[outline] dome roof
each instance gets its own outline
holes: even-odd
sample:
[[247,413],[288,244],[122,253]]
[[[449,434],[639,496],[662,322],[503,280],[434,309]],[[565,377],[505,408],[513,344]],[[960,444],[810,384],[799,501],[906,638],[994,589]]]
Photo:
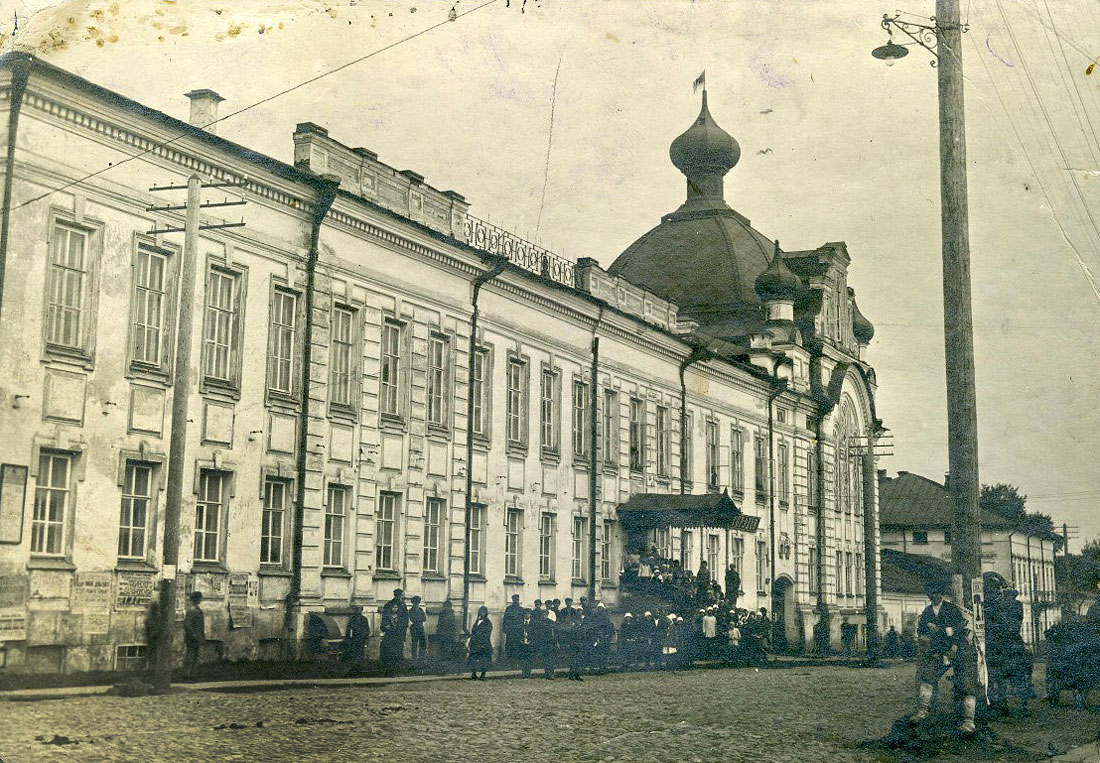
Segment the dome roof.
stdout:
[[801,279],[786,265],[780,251],[778,241],[775,244],[774,255],[767,269],[756,278],[754,286],[756,293],[762,301],[784,300],[795,301],[805,289]]
[[713,310],[734,305],[760,305],[753,287],[755,279],[767,269],[772,242],[751,227],[747,220],[732,210],[726,208],[703,214],[669,215],[624,251],[609,268],[610,272],[674,302],[687,314],[706,308]]
[[873,324],[862,314],[853,297],[852,306],[852,327],[853,335],[859,344],[869,344],[874,335],[875,330]]
[[693,125],[673,141],[670,148],[670,159],[674,165],[689,177],[703,173],[719,173],[723,175],[736,165],[740,157],[740,148],[737,142],[715,122],[708,109],[706,92],[704,88],[701,110]]

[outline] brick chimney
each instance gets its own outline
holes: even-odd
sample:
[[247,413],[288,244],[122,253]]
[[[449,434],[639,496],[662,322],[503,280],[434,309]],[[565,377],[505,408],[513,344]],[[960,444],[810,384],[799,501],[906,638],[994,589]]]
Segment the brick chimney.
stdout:
[[213,90],[207,89],[196,89],[185,94],[190,100],[190,113],[189,122],[192,126],[204,129],[211,134],[216,134],[217,125],[213,123],[218,119],[218,104],[226,100]]

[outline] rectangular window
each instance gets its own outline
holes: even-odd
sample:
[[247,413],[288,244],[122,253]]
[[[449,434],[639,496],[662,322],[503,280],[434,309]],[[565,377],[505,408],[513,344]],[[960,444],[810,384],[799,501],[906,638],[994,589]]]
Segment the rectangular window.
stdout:
[[75,349],[83,349],[87,279],[86,247],[88,236],[87,232],[62,224],[55,224],[50,250],[49,287],[47,302],[46,338],[47,343],[61,347]]
[[652,531],[653,535],[653,546],[657,551],[657,555],[663,559],[671,559],[671,533],[669,528],[657,528]]
[[446,515],[446,503],[443,499],[435,498],[428,498],[425,507],[423,544],[423,572],[442,574],[440,547],[441,543],[441,531]]
[[522,561],[521,557],[523,513],[520,509],[509,508],[506,513],[505,540],[505,576],[518,578],[522,576]]
[[811,447],[807,452],[807,499],[810,513],[816,514],[818,510],[817,501],[818,492],[817,455],[815,450]]
[[471,574],[484,575],[484,537],[485,505],[475,504],[471,508],[470,516],[469,549],[470,568]]
[[644,420],[644,401],[638,398],[631,398],[629,402],[629,444],[630,470],[638,472],[642,471],[644,467],[644,447],[645,443]]
[[660,476],[668,476],[671,456],[671,425],[669,408],[659,405],[656,410],[656,431],[657,471]]
[[739,578],[744,579],[743,562],[745,547],[743,538],[739,537],[734,537],[732,545],[732,551],[731,555],[734,568],[737,572]]
[[744,491],[744,431],[735,426],[731,428],[731,446],[730,450],[731,466],[731,486],[734,491],[740,493]]
[[291,396],[294,388],[293,375],[293,360],[295,352],[295,340],[297,324],[297,296],[282,289],[275,289],[272,297],[270,321],[268,385],[271,391]]
[[612,538],[614,523],[605,519],[602,526],[600,554],[601,566],[601,580],[606,581],[612,581],[613,570],[612,547]]
[[206,301],[204,317],[204,374],[207,379],[229,383],[233,382],[237,351],[238,292],[238,278],[236,274],[212,268],[208,274]]
[[705,458],[706,462],[707,488],[716,490],[719,484],[719,445],[718,422],[713,420],[707,420],[705,433],[706,443]]
[[550,369],[543,369],[541,376],[540,413],[541,450],[545,454],[556,455],[560,453],[560,418],[558,414],[559,389],[558,384],[559,375],[557,371]]
[[474,355],[474,362],[471,377],[471,392],[473,399],[473,405],[472,430],[474,434],[483,437],[487,437],[489,433],[487,412],[489,411],[489,388],[486,383],[489,366],[489,351],[485,349],[476,349]]
[[912,542],[917,545],[923,545],[928,543],[928,533],[924,530],[912,530]]
[[148,667],[148,663],[149,649],[148,645],[118,645],[116,648],[116,669],[121,671],[140,670]]
[[714,534],[707,535],[707,561],[709,570],[712,580],[717,580],[719,571],[719,536]]
[[688,530],[681,530],[680,537],[680,558],[681,566],[684,571],[693,570],[694,566],[694,559],[693,555],[694,545],[694,541],[693,532]]
[[854,573],[855,577],[854,588],[857,596],[862,596],[864,593],[864,579],[865,573],[862,553],[855,553],[855,562]]
[[762,500],[767,494],[768,478],[768,464],[767,441],[765,437],[758,435],[755,439],[755,489],[758,500]]
[[590,444],[589,442],[590,404],[589,385],[580,380],[574,380],[573,384],[572,401],[572,450],[574,459],[583,459],[588,456]]
[[836,575],[835,592],[837,597],[841,596],[844,593],[842,588],[844,580],[844,567],[843,552],[837,550],[835,560],[836,564],[835,575]]
[[809,594],[816,594],[818,577],[817,568],[817,548],[812,546],[809,548],[809,568],[808,572],[809,590]]
[[156,367],[162,365],[166,304],[167,255],[163,252],[140,245],[136,255],[134,279],[132,343],[132,357],[135,362]]
[[328,488],[328,500],[325,509],[323,544],[323,566],[328,567],[343,568],[345,563],[344,556],[348,506],[350,502],[350,487],[330,484]]
[[447,366],[448,342],[446,337],[434,334],[429,337],[428,348],[427,393],[427,409],[428,425],[438,427],[446,427],[447,423],[446,416],[448,395],[447,386]]
[[768,549],[766,541],[757,541],[756,546],[756,563],[757,587],[758,593],[765,593],[767,590],[767,575],[768,561],[767,557]]
[[605,464],[618,465],[620,447],[619,438],[619,428],[620,416],[618,406],[618,397],[617,392],[610,390],[604,390],[603,444],[603,455]]
[[398,503],[398,494],[389,492],[381,492],[377,503],[375,522],[375,567],[379,570],[391,571],[395,570],[395,545]]
[[201,469],[196,507],[194,539],[194,562],[220,562],[221,538],[221,528],[225,514],[228,495],[228,473],[206,469]]
[[572,574],[573,580],[586,581],[587,553],[588,527],[587,518],[577,516],[573,518],[573,538]]
[[682,464],[685,482],[690,484],[692,480],[694,464],[694,451],[693,442],[694,426],[692,413],[688,412],[685,417],[684,425],[686,430],[681,434]]
[[119,558],[141,559],[145,557],[150,516],[150,508],[152,493],[152,465],[128,460],[125,465],[125,471],[121,502],[119,529],[118,554]]
[[787,442],[780,442],[778,445],[777,463],[779,484],[778,489],[780,502],[785,508],[789,501],[790,484],[789,477],[789,452]]
[[289,483],[283,479],[265,479],[260,542],[260,563],[268,565],[282,565],[284,560],[283,544],[284,540],[284,531],[287,512]]
[[952,544],[952,530],[949,528],[945,528],[944,533],[944,543],[948,545]]
[[521,447],[526,446],[526,432],[525,419],[527,387],[527,373],[526,363],[520,359],[513,358],[508,361],[506,418],[507,422],[507,440],[509,445]]
[[540,517],[539,534],[539,574],[541,579],[546,580],[554,579],[554,553],[555,549],[554,536],[554,515],[549,513],[542,513]]
[[853,579],[853,560],[851,552],[845,552],[845,594],[850,597],[854,594]]
[[333,308],[331,329],[330,386],[330,401],[334,406],[350,407],[352,403],[353,333],[354,311],[349,308],[337,306]]
[[400,384],[402,377],[402,339],[403,325],[387,319],[383,324],[381,335],[380,397],[379,404],[381,414],[395,417],[401,415],[401,403]]
[[69,520],[71,493],[70,483],[72,462],[72,455],[42,452],[40,456],[31,531],[31,552],[35,554],[60,555],[64,553],[66,539],[66,525]]

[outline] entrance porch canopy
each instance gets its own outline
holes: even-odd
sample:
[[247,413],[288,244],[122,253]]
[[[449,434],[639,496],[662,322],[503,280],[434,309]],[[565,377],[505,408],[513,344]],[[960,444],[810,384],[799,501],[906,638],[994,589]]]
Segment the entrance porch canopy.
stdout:
[[727,492],[704,494],[671,494],[637,493],[618,507],[618,519],[626,530],[646,530],[667,527],[709,527],[750,532],[755,532],[759,523],[759,517],[743,514]]

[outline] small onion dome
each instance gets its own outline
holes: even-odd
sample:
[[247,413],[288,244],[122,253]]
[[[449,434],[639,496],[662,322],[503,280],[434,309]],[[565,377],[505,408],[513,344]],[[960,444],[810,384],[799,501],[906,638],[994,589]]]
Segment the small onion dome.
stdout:
[[673,164],[688,177],[702,173],[717,173],[723,175],[736,165],[740,157],[740,148],[738,143],[715,122],[708,109],[706,92],[704,89],[701,110],[694,124],[686,131],[674,140],[670,148],[670,157]]
[[774,255],[770,264],[755,280],[754,288],[762,302],[782,300],[787,301],[795,301],[803,290],[803,284],[801,280],[785,263],[779,249],[778,241],[776,241]]
[[853,335],[858,343],[866,345],[869,344],[874,335],[874,326],[860,311],[854,299],[852,305],[852,327]]

